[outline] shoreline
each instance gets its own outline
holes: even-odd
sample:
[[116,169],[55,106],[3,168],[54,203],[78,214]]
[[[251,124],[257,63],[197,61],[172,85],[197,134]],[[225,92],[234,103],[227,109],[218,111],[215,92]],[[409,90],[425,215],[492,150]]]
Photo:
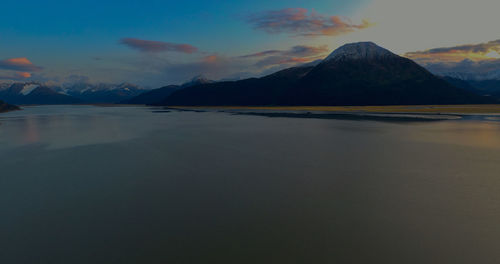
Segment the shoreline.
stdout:
[[500,114],[500,104],[496,105],[492,105],[487,105],[409,105],[387,106],[166,106],[165,108],[176,110],[230,110],[243,111],[250,110],[273,111],[299,111],[318,112],[341,113],[354,113],[358,114],[367,113],[390,114],[456,114],[460,115],[465,114]]
[[190,107],[174,106],[164,107],[163,109],[167,111],[206,112],[221,112],[236,115],[244,115],[261,116],[273,118],[304,118],[367,121],[398,122],[425,122],[448,121],[458,121],[471,120],[492,121],[496,122],[500,121],[500,105],[429,105],[425,106],[421,105],[419,106],[322,106],[272,107],[216,106],[194,106]]
[[9,104],[3,101],[0,101],[0,113],[5,113],[13,111],[18,111],[23,109],[18,106]]

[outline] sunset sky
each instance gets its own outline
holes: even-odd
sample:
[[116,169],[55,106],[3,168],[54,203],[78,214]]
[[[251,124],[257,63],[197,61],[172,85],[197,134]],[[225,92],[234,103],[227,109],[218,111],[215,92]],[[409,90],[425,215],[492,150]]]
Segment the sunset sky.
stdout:
[[307,1],[295,0],[281,1],[255,0],[233,1],[95,1],[3,1],[0,19],[0,80],[7,81],[33,80],[56,84],[79,82],[131,82],[150,87],[179,83],[201,73],[212,79],[231,79],[259,76],[283,68],[323,58],[342,44],[358,41],[372,41],[399,54],[413,59],[422,64],[438,64],[444,67],[453,67],[466,61],[470,67],[500,68],[500,15],[500,2],[489,0],[466,1],[462,0],[327,0]]

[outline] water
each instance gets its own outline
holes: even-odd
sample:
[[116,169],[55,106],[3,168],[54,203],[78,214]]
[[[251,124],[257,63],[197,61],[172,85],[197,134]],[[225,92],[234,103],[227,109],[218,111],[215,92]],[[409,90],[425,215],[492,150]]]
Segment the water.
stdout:
[[211,112],[177,112],[155,113],[146,107],[45,106],[0,115],[0,263],[342,263],[500,263],[500,122],[482,120],[402,123],[296,118],[274,118]]

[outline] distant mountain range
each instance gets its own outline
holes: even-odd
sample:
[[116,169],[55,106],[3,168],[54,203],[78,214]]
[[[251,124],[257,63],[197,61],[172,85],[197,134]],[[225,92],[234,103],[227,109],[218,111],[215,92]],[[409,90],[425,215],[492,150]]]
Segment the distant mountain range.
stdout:
[[62,94],[57,92],[51,88],[41,85],[37,83],[15,83],[11,85],[0,90],[0,99],[10,103],[17,104],[74,104],[83,102],[79,99],[68,95]]
[[316,65],[289,68],[261,78],[254,78],[231,82],[221,82],[196,85],[175,91],[160,103],[164,105],[195,106],[256,105],[393,105],[432,104],[463,104],[492,102],[491,98],[479,95],[471,91],[454,86],[442,78],[436,76],[409,59],[401,57],[371,42],[363,42],[344,45],[336,50],[320,63]]
[[125,83],[117,85],[107,84],[98,84],[96,85],[84,83],[75,84],[71,86],[63,88],[56,86],[48,86],[34,82],[28,82],[24,83],[4,84],[0,87],[0,99],[10,103],[19,104],[69,104],[92,103],[118,103],[122,101],[127,100],[144,92],[145,90],[136,85]]
[[500,70],[495,70],[497,71],[493,71],[485,73],[479,74],[480,73],[462,72],[434,72],[434,74],[441,76],[445,76],[454,78],[459,79],[471,81],[495,80],[500,80]]
[[482,96],[488,96],[495,99],[498,102],[500,102],[500,80],[494,80],[496,79],[488,80],[469,80],[458,78],[447,76],[442,77],[450,83],[455,86],[469,91]]
[[150,90],[143,93],[128,100],[122,101],[122,103],[129,104],[137,104],[154,105],[159,104],[166,98],[173,93],[181,89],[204,84],[215,83],[215,81],[210,80],[201,75],[195,77],[191,80],[181,85],[170,85],[156,89]]
[[344,45],[333,52],[325,59],[279,71],[263,77],[232,81],[212,81],[202,76],[198,76],[181,85],[170,85],[148,91],[136,85],[127,83],[117,84],[99,84],[79,83],[62,87],[48,86],[33,82],[8,84],[0,84],[0,100],[14,104],[68,104],[91,103],[112,103],[158,105],[199,106],[225,106],[232,105],[249,106],[276,105],[396,105],[496,103],[500,103],[500,79],[482,80],[474,79],[458,74],[447,76],[436,76],[411,60],[397,55],[371,42],[362,42]]
[[120,84],[116,85],[112,84],[97,84],[79,83],[68,87],[55,89],[60,92],[79,99],[85,103],[118,103],[127,100],[136,96],[144,92],[145,90],[135,84],[125,83]]

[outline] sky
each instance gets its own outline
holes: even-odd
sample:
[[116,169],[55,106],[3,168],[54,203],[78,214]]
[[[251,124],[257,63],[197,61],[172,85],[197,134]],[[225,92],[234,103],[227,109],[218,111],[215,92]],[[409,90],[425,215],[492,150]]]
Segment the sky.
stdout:
[[2,2],[0,21],[0,81],[37,81],[60,86],[77,82],[108,83],[130,82],[153,88],[165,85],[181,83],[200,74],[214,80],[243,78],[259,76],[284,68],[321,59],[343,44],[360,41],[372,41],[396,53],[410,58],[422,64],[443,71],[460,69],[481,71],[500,70],[500,15],[500,2],[495,0],[334,0],[319,0],[311,1],[293,0],[271,1],[267,0],[217,1],[196,0],[192,1],[92,1],[43,1],[31,0],[17,1],[7,0]]

